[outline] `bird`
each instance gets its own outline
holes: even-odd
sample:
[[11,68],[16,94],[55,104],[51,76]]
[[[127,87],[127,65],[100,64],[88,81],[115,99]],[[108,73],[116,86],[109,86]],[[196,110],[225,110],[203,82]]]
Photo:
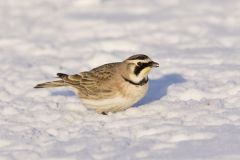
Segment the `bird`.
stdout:
[[148,90],[149,82],[148,76],[152,68],[159,67],[159,63],[152,61],[147,55],[143,54],[136,54],[120,62],[116,62],[112,63],[104,64],[89,71],[80,72],[79,74],[74,74],[70,75],[63,73],[57,73],[59,80],[53,81],[38,84],[33,88],[44,88],[65,87],[69,87],[73,88],[78,96],[79,96],[82,103],[86,108],[94,110],[98,113],[105,115],[111,112],[112,113],[123,111],[131,107],[143,98],[146,94]]

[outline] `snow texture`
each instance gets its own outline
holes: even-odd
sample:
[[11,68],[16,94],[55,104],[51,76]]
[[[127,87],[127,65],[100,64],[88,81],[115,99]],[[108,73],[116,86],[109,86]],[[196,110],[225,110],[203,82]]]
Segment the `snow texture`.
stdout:
[[[137,0],[45,0],[0,0],[0,92],[0,160],[7,160],[136,160],[240,160],[240,25],[240,0]],[[120,61],[136,53],[143,53],[148,55],[154,60],[160,63],[160,67],[152,72],[150,76],[150,89],[147,96],[134,107],[122,112],[105,116],[86,109],[78,98],[71,90],[66,88],[37,90],[32,87],[38,83],[53,80],[57,72],[71,73],[78,73],[109,62]]]

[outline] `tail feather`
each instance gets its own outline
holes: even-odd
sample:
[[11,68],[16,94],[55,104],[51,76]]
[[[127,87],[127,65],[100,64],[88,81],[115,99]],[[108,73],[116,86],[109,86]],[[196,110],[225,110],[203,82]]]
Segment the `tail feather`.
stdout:
[[65,84],[63,80],[57,80],[59,81],[54,81],[38,84],[33,88],[47,88],[58,87],[67,86],[66,82]]

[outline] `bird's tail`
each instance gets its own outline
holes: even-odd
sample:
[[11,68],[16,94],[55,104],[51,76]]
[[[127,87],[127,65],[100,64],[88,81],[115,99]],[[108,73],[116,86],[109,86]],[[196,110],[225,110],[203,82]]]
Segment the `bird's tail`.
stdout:
[[58,80],[58,81],[45,82],[45,83],[38,84],[33,88],[45,88],[60,87],[67,86],[69,85],[62,80]]

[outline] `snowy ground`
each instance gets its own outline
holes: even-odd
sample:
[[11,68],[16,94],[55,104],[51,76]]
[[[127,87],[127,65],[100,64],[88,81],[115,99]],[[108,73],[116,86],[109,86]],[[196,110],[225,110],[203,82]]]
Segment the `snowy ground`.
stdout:
[[[160,160],[240,160],[240,31],[240,0],[140,0],[136,1],[128,0],[9,0],[0,0],[0,92],[0,160],[95,160]],[[37,90],[32,88],[35,84],[54,79],[56,72],[76,73],[90,69],[104,63],[122,60],[135,53],[145,53],[160,64],[159,69],[154,70],[150,76],[151,84],[149,93],[136,107],[120,113],[103,116],[87,110],[82,106],[80,100],[69,89]]]

